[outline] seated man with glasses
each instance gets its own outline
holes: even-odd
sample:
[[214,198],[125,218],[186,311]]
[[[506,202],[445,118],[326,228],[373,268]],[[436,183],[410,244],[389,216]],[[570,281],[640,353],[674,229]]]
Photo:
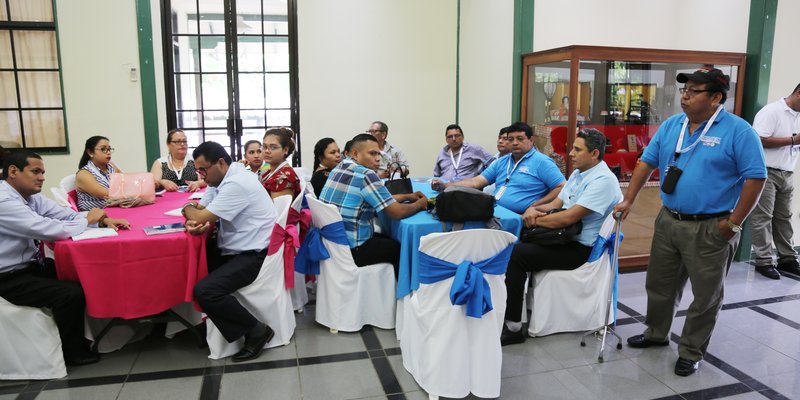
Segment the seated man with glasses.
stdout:
[[18,150],[8,153],[0,149],[0,163],[3,169],[0,185],[0,296],[14,305],[47,308],[51,310],[61,338],[61,347],[66,365],[83,365],[99,361],[98,355],[89,352],[83,337],[83,325],[85,309],[85,300],[82,288],[77,282],[56,280],[54,260],[44,258],[39,241],[51,241],[67,239],[81,233],[91,224],[115,228],[129,228],[126,220],[108,218],[102,209],[92,208],[85,215],[62,206],[40,194],[45,178],[45,166],[40,156],[28,150]]
[[182,186],[186,187],[188,191],[193,192],[206,186],[205,182],[197,175],[194,163],[191,158],[187,160],[188,148],[188,143],[186,134],[181,129],[174,129],[169,132],[167,136],[166,141],[168,152],[167,156],[160,158],[154,162],[151,168],[152,173],[157,186],[171,192],[176,191]]
[[360,267],[385,262],[393,264],[396,275],[399,266],[400,244],[387,236],[374,233],[373,220],[376,213],[382,211],[392,218],[401,219],[427,209],[427,198],[420,192],[401,195],[391,195],[375,172],[380,162],[381,155],[377,141],[372,135],[360,134],[353,138],[350,151],[351,163],[341,163],[331,171],[319,197],[322,202],[335,205],[339,209],[355,264]]
[[391,165],[395,163],[399,164],[403,174],[409,173],[409,164],[405,155],[401,149],[385,140],[388,136],[388,127],[384,122],[378,121],[374,121],[371,126],[368,133],[374,136],[377,141],[380,153],[380,162],[376,170],[376,172],[381,179],[385,179],[389,177],[391,173],[397,169],[397,165]]
[[480,172],[482,167],[493,157],[479,145],[464,143],[464,136],[463,131],[459,125],[452,124],[446,127],[445,137],[447,144],[440,152],[436,159],[433,172],[434,176],[449,181],[456,181],[474,177]]
[[193,155],[198,172],[204,179],[209,187],[200,203],[188,203],[182,208],[187,232],[194,235],[201,235],[217,223],[216,240],[212,235],[207,243],[208,275],[195,285],[194,293],[199,305],[217,327],[228,342],[233,342],[244,336],[245,340],[242,350],[232,356],[232,361],[237,362],[257,358],[266,344],[275,335],[271,328],[254,317],[233,295],[237,290],[250,284],[257,278],[266,255],[268,245],[277,216],[277,212],[268,194],[259,183],[258,178],[241,163],[232,163],[231,158],[220,144],[213,142],[204,142],[194,150]]
[[509,126],[507,135],[510,154],[499,159],[479,175],[468,179],[444,184],[440,179],[433,179],[431,185],[434,190],[441,191],[447,186],[455,185],[482,189],[491,184],[496,184],[495,196],[498,204],[525,217],[535,212],[534,207],[543,204],[547,204],[556,198],[565,183],[564,177],[552,159],[536,150],[531,139],[533,135],[532,128],[521,121]]

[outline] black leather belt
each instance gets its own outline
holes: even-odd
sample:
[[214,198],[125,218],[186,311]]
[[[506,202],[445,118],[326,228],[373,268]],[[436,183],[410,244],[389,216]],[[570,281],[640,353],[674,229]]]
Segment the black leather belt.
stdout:
[[712,214],[684,214],[674,210],[664,207],[665,210],[674,218],[680,221],[702,221],[721,217],[726,216],[731,214],[730,210],[718,213]]

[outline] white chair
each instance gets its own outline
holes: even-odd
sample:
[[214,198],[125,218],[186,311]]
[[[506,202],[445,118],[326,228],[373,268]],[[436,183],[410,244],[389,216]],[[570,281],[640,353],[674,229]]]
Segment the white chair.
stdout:
[[[309,301],[308,294],[306,288],[305,275],[297,272],[295,272],[295,283],[294,288],[290,290],[293,309],[299,312],[303,312],[305,306]],[[298,212],[301,212],[303,199],[311,185],[301,178],[300,185],[300,193],[294,200],[291,205],[291,208]],[[298,222],[298,233],[300,228]]]
[[309,168],[303,167],[295,167],[293,168],[296,174],[300,179],[301,181],[310,182],[313,173]]
[[77,197],[76,174],[71,174],[64,177],[60,182],[59,186],[64,193],[66,194],[67,198],[68,205],[78,212],[77,201]]
[[39,308],[12,305],[0,296],[0,380],[47,379],[64,378],[67,374],[58,329],[52,317]]
[[[260,321],[270,326],[275,332],[274,336],[264,347],[269,348],[289,344],[296,326],[289,292],[286,288],[284,274],[283,246],[275,254],[267,256],[255,281],[249,285],[238,290],[234,295],[242,305]],[[210,352],[209,358],[218,359],[230,356],[238,352],[243,347],[244,337],[234,342],[229,344],[210,318],[206,320],[207,326],[207,340]],[[275,223],[285,227],[286,221],[291,200],[291,196],[281,196],[273,200],[279,216]]]
[[62,187],[53,187],[50,188],[52,195],[54,201],[58,204],[63,207],[70,207],[67,193],[63,191]]
[[[321,238],[330,255],[329,259],[320,262],[320,274],[318,278],[316,302],[316,321],[335,332],[339,330],[349,332],[359,331],[365,324],[385,329],[393,329],[395,325],[396,281],[392,264],[383,263],[360,267],[355,266],[349,246],[335,243]],[[312,223],[315,228],[321,228],[332,223],[341,223],[342,219],[336,206],[327,204],[308,196],[307,201],[312,213]]]
[[[574,270],[563,271],[557,270],[547,270],[536,273],[533,278],[532,312],[528,333],[532,336],[542,336],[560,332],[584,331],[594,329],[613,322],[616,314],[612,312],[604,325],[610,279],[612,279],[611,257],[608,251],[604,251],[599,259],[584,264]],[[607,241],[612,236],[615,221],[612,214],[607,217],[602,226],[599,235]]]
[[[502,357],[500,341],[506,305],[505,275],[482,274],[490,288],[493,309],[479,318],[466,316],[466,305],[453,305],[449,297],[454,276],[431,284],[420,284],[420,288],[405,299],[402,336],[400,342],[404,366],[422,388],[432,397],[440,396],[462,398],[472,393],[478,397],[495,398],[500,396]],[[419,251],[433,257],[458,265],[465,261],[477,262],[491,258],[512,245],[517,239],[514,235],[500,230],[476,229],[445,233],[434,233],[421,237]]]

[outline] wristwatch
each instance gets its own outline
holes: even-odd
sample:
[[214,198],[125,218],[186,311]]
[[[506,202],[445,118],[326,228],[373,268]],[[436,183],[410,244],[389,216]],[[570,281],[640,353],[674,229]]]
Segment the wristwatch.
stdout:
[[729,219],[726,220],[726,221],[731,230],[735,233],[737,233],[741,232],[742,228],[742,226],[734,223]]

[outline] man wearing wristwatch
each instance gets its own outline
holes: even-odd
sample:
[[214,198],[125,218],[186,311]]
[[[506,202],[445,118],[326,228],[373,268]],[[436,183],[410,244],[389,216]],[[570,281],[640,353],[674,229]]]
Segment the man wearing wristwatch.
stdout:
[[231,357],[234,362],[244,361],[258,357],[265,346],[274,335],[273,330],[246,310],[232,294],[238,290],[250,284],[257,278],[266,255],[277,212],[269,195],[260,184],[256,175],[249,171],[240,163],[234,163],[223,147],[216,142],[204,142],[192,152],[196,169],[209,187],[200,203],[189,203],[183,207],[182,212],[185,218],[187,232],[194,235],[203,235],[213,224],[218,226],[216,240],[210,239],[207,244],[208,275],[195,285],[194,293],[199,305],[220,331],[227,341],[232,343],[241,337],[245,337],[243,348]]
[[660,127],[646,149],[634,172],[623,200],[615,209],[626,217],[637,195],[656,167],[660,172],[662,209],[656,219],[649,264],[646,279],[647,302],[646,329],[643,334],[627,338],[629,346],[637,348],[669,345],[672,320],[687,280],[691,281],[694,298],[689,307],[678,347],[679,356],[674,371],[677,376],[688,376],[695,372],[707,349],[723,300],[724,280],[738,244],[742,224],[757,202],[767,176],[763,152],[757,134],[747,122],[723,109],[729,87],[729,77],[717,68],[703,68],[692,73],[677,74],[677,81],[686,85],[680,89],[683,113],[668,118]]
[[62,240],[80,234],[90,225],[98,224],[116,229],[130,227],[126,220],[108,218],[102,209],[92,208],[86,215],[61,206],[40,194],[45,178],[44,163],[39,155],[28,150],[15,150],[8,154],[0,150],[0,159],[3,169],[0,185],[0,297],[15,305],[51,309],[61,338],[64,360],[67,365],[84,365],[99,361],[99,355],[89,352],[83,337],[83,324],[85,308],[85,299],[80,283],[56,280],[54,260],[43,258],[39,241]]

